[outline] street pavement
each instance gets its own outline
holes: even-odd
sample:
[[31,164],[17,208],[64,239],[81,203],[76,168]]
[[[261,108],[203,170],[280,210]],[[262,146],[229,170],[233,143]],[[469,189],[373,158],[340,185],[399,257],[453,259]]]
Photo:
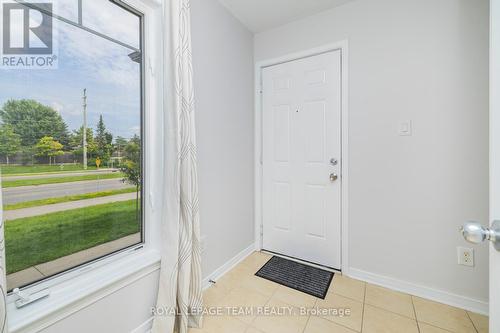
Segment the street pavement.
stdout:
[[12,204],[21,202],[37,200],[72,195],[96,192],[129,188],[131,185],[123,182],[121,178],[109,179],[86,181],[81,181],[65,183],[51,184],[32,186],[25,186],[5,188],[2,189],[3,200],[3,204]]
[[[4,204],[13,204],[22,202],[81,194],[130,188],[135,186],[123,182],[121,178],[110,179],[70,182],[64,183],[14,187],[1,189]],[[139,243],[142,235],[138,233],[85,250],[45,263],[11,274],[7,278],[9,288],[13,288],[62,271],[82,262],[86,262],[131,245]],[[115,202],[132,200],[136,198],[136,192],[102,197],[48,205],[5,211],[3,213],[3,220],[13,220],[21,218],[35,216]],[[108,169],[95,171],[63,173],[50,173],[35,175],[1,177],[5,180],[17,180],[62,177],[114,172]]]
[[67,177],[78,176],[82,176],[96,174],[107,174],[119,171],[116,169],[101,169],[99,170],[93,170],[78,172],[55,172],[40,174],[18,175],[12,176],[6,175],[2,176],[2,180],[8,181],[19,180],[43,179],[50,178]]

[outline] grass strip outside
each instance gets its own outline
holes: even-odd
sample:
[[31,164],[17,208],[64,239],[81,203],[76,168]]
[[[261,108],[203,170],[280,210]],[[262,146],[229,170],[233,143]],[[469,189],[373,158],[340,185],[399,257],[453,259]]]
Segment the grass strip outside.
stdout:
[[137,188],[133,187],[128,188],[115,190],[104,191],[88,193],[75,195],[59,197],[37,200],[29,201],[6,205],[3,206],[5,211],[41,206],[54,204],[82,200],[96,198],[122,194],[135,192]]
[[[16,176],[21,175],[29,175],[45,173],[52,172],[56,173],[63,172],[82,172],[86,171],[81,164],[71,164],[63,165],[62,169],[60,165],[34,165],[28,166],[12,165],[8,165],[2,164],[0,167],[2,175]],[[87,170],[96,170],[96,166],[88,166]]]
[[118,178],[122,178],[123,174],[119,172],[114,173],[104,174],[97,174],[74,176],[68,176],[53,178],[24,179],[20,180],[2,180],[2,188],[18,187],[23,186],[40,185],[62,183],[75,182],[79,181],[96,180],[111,179]]
[[[99,205],[38,216],[6,221],[5,226],[6,257],[7,265],[7,275],[35,265],[47,262],[102,244],[136,233],[140,231],[139,223],[137,219],[135,199],[128,201]],[[80,264],[75,261],[75,265]]]

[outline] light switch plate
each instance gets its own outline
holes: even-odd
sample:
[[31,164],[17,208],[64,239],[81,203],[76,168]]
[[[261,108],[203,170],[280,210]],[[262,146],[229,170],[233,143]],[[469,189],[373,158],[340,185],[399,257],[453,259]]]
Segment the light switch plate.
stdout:
[[406,120],[404,121],[399,122],[398,133],[400,136],[411,136],[412,134],[412,121],[410,120]]

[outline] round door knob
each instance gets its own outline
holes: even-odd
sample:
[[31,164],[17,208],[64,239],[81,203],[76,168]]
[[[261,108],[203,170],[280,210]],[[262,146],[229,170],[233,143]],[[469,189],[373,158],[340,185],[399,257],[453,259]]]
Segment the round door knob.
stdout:
[[496,250],[500,251],[500,220],[496,220],[492,222],[491,228],[487,228],[476,222],[468,222],[463,225],[460,229],[463,236],[466,241],[477,244],[482,242],[488,240],[492,242]]
[[466,240],[469,242],[478,244],[484,241],[489,238],[488,237],[489,229],[488,229],[484,227],[479,223],[475,222],[467,222],[461,227],[461,231],[464,238]]

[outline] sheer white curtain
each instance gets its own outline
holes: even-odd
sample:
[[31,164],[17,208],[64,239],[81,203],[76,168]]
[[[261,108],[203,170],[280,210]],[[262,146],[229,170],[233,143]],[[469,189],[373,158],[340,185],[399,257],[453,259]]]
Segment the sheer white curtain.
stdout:
[[[153,333],[168,333],[172,332],[187,333],[189,327],[200,327],[202,316],[198,313],[202,306],[200,233],[196,149],[195,123],[190,21],[190,0],[165,0],[165,52],[168,64],[165,75],[166,97],[165,101],[166,179],[166,212],[162,227],[162,260],[157,308],[153,324]],[[176,314],[172,315],[171,309],[176,309]]]

